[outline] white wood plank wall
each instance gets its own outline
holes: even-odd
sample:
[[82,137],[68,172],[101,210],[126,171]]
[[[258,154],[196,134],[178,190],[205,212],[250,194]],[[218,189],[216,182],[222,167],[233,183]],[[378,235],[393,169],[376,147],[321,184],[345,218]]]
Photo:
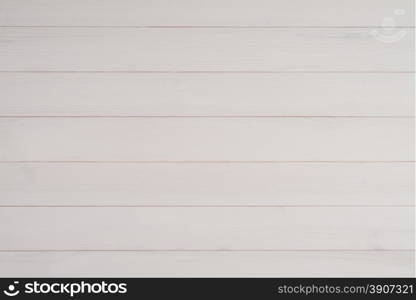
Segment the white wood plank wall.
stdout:
[[415,276],[414,217],[414,0],[176,0],[71,0],[0,0],[0,277],[36,276],[138,276],[143,277],[260,276],[359,276],[394,277]]

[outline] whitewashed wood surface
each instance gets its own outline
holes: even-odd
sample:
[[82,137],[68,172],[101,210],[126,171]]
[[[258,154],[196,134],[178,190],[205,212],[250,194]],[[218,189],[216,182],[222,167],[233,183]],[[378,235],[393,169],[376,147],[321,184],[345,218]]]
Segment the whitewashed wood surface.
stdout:
[[42,249],[53,250],[191,250],[320,250],[324,249],[337,250],[410,250],[413,246],[412,234],[409,230],[413,221],[413,211],[405,207],[380,207],[376,208],[350,207],[259,207],[255,208],[251,207],[230,208],[226,207],[163,207],[133,208],[129,207],[73,208],[64,207],[36,208],[15,207],[1,209],[0,219],[14,230],[12,236],[7,226],[0,226],[0,236],[2,243],[2,250],[38,250]]
[[[125,116],[289,116],[414,116],[413,90],[414,74],[408,73],[343,73],[335,74],[322,73],[226,74],[195,74],[85,73],[0,73],[0,91],[8,96],[0,101],[0,116],[79,116],[100,115]],[[293,82],[297,83],[302,88],[293,88]]]
[[413,0],[352,0],[346,1],[320,0],[226,0],[148,0],[70,0],[1,0],[0,5],[0,24],[8,26],[308,26],[349,26],[353,27],[368,26],[380,26],[383,18],[397,16],[397,26],[414,26]]
[[309,72],[357,71],[362,72],[409,72],[414,71],[414,56],[412,50],[414,42],[414,28],[400,29],[407,33],[401,39],[391,43],[382,42],[374,36],[370,28],[196,28],[50,28],[4,28],[0,29],[0,71],[95,71],[182,72]]
[[378,162],[374,163],[322,163],[318,162],[308,163],[298,162],[256,163],[252,162],[208,163],[193,162],[189,163],[102,163],[13,163],[1,164],[0,173],[0,206],[7,206],[359,206],[412,206],[414,200],[411,196],[413,189],[412,173],[413,163]]
[[295,277],[332,276],[408,277],[415,275],[414,214],[414,0],[359,0],[341,1],[319,0],[180,0],[176,1],[112,0],[0,0],[0,277],[36,276],[154,277],[173,276]]
[[6,143],[0,150],[0,159],[4,161],[174,161],[346,161],[409,161],[413,158],[411,134],[412,133],[413,118],[272,118],[159,118],[97,118],[0,118],[0,139]]
[[0,252],[0,276],[53,277],[97,277],[101,276],[106,277],[303,277],[380,277],[384,274],[388,274],[393,277],[409,277],[414,276],[414,272],[410,266],[414,263],[414,253],[407,251],[276,251],[271,252],[235,251],[218,251],[214,252],[200,251],[196,252],[184,251],[165,252],[111,251],[42,251],[20,252]]

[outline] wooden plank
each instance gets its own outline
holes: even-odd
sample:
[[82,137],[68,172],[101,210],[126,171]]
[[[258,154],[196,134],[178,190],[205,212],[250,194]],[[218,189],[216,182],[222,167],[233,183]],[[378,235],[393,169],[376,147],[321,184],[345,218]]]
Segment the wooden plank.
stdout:
[[121,2],[116,0],[73,0],[69,1],[61,0],[2,0],[0,4],[2,15],[0,19],[0,25],[13,26],[147,26],[276,26],[380,26],[384,18],[394,18],[398,26],[414,26],[413,9],[413,0],[354,0],[344,1],[318,0],[311,1],[305,0],[212,0],[208,1],[200,0],[177,0],[173,2],[168,0],[125,0]]
[[414,252],[390,251],[357,251],[347,252],[303,251],[301,252],[208,252],[180,252],[158,253],[128,252],[27,252],[0,252],[0,276],[5,277],[149,277],[414,277]]
[[381,36],[374,36],[370,28],[275,28],[271,29],[241,28],[190,28],[186,30],[175,28],[169,29],[161,28],[0,28],[1,41],[0,46],[0,71],[105,71],[198,72],[202,71],[217,72],[229,71],[234,72],[315,72],[410,72],[414,70],[413,42],[414,29],[402,29],[405,35],[394,42],[384,42]]
[[295,206],[413,206],[413,163],[270,163],[266,164],[252,163],[175,163],[171,164],[161,163],[142,164],[130,163],[126,164],[114,163],[67,163],[63,164],[49,163],[2,164],[0,168],[0,206],[44,205],[61,206],[87,206],[91,205],[130,206],[260,206],[274,205]]
[[414,74],[404,73],[389,74],[383,73],[349,73],[335,74],[320,73],[230,74],[188,74],[86,73],[53,74],[43,73],[0,73],[0,89],[4,97],[0,101],[0,116],[18,115],[65,116],[109,115],[124,116],[134,115],[145,116],[190,116],[194,115],[223,116],[235,115],[244,116],[291,116],[295,115],[310,116],[414,116],[413,88],[414,84]]
[[192,250],[381,250],[405,250],[414,248],[414,208],[400,207],[374,207],[370,208],[356,207],[326,207],[312,208],[308,207],[225,208],[212,207],[194,208],[133,208],[129,207],[115,208],[5,208],[0,209],[0,250]]
[[104,160],[125,161],[129,160],[150,161],[158,160],[179,161],[207,160],[212,161],[266,160],[301,161],[340,161],[368,160],[373,161],[390,160],[409,161],[413,160],[412,143],[413,119],[404,118],[179,118],[20,118],[1,118],[0,123],[0,140],[4,142],[0,150],[0,160],[5,161],[57,160],[72,161],[96,161]]

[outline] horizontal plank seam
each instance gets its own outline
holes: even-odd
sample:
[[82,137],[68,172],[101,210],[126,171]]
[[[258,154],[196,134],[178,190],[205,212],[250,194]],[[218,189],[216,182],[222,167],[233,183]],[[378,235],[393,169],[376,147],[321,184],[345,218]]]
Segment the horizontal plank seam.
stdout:
[[197,71],[177,70],[173,71],[165,70],[154,71],[150,70],[0,70],[0,73],[17,73],[15,74],[23,73],[32,74],[30,73],[39,74],[64,74],[68,73],[70,74],[74,73],[79,74],[414,74],[416,71],[373,71],[375,70],[361,71],[336,70],[328,71],[313,71],[309,70],[297,71],[282,71],[274,70],[276,71],[244,70],[240,71],[224,70],[218,70],[214,71],[202,70]]
[[308,161],[302,160],[296,161],[286,160],[288,161],[270,160],[259,161],[247,160],[242,161],[220,160],[205,161],[203,160],[184,160],[180,161],[162,160],[92,160],[10,160],[8,161],[0,161],[0,164],[41,164],[46,163],[55,164],[53,163],[60,164],[71,163],[90,164],[88,163],[95,164],[107,163],[116,164],[127,164],[131,163],[138,164],[163,164],[167,163],[172,164],[230,164],[270,164],[279,163],[283,164],[302,163],[347,163],[345,164],[352,163],[415,163],[416,161],[410,160],[403,160],[369,161],[351,160],[353,161],[336,161],[338,160],[330,161],[320,160]]
[[416,249],[14,249],[6,250],[0,249],[0,253],[3,252],[221,252],[225,253],[240,252],[415,252]]
[[[385,26],[377,24],[372,26],[348,25],[343,26],[341,25],[330,26],[298,25],[224,25],[0,25],[0,28],[99,28],[107,29],[111,28],[118,29],[128,28],[135,29],[385,29]],[[415,29],[415,26],[391,26],[391,28],[398,29]]]
[[353,118],[355,119],[360,118],[364,119],[369,118],[408,118],[412,119],[416,117],[412,115],[388,115],[384,116],[360,115],[0,115],[0,118],[14,118],[12,119],[20,118],[24,119],[25,118],[345,118]]
[[0,205],[0,208],[286,208],[284,207],[291,208],[381,208],[385,207],[398,208],[415,208],[415,205]]

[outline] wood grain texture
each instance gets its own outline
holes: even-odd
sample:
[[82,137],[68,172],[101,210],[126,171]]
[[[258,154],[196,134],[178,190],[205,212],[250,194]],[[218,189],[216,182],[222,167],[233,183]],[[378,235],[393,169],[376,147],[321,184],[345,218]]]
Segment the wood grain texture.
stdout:
[[319,73],[241,74],[165,74],[75,73],[54,74],[42,73],[0,73],[0,89],[4,96],[0,100],[0,116],[29,116],[33,115],[48,116],[71,116],[105,115],[126,116],[134,115],[145,116],[228,116],[232,115],[245,116],[389,116],[414,116],[414,74],[402,73],[388,74],[384,73],[326,74]]
[[[384,18],[394,17],[398,26],[414,26],[413,0],[359,0],[339,1],[335,4],[330,0],[237,0],[178,0],[174,1],[164,0],[125,0],[121,2],[116,0],[21,0],[17,1],[9,0],[1,0],[0,5],[0,25],[13,26],[114,26],[280,26],[380,26]],[[397,9],[404,9],[404,14],[394,14]]]
[[[206,208],[115,208],[0,208],[0,250],[184,250],[330,250],[407,250],[414,248],[414,214],[412,209],[399,207],[358,208],[354,207],[284,208]],[[12,227],[14,234],[9,234]]]
[[179,72],[183,71],[194,72],[205,71],[216,72],[220,71],[239,72],[306,72],[310,71],[331,72],[408,72],[414,71],[414,58],[412,50],[414,39],[414,29],[401,29],[406,33],[401,39],[391,43],[387,43],[374,36],[369,28],[300,28],[270,29],[236,28],[229,29],[217,28],[189,28],[185,30],[174,28],[170,29],[162,28],[0,28],[0,71],[140,71]]
[[96,160],[137,160],[141,161],[164,160],[176,161],[189,160],[230,160],[234,161],[245,160],[293,160],[300,161],[339,160],[343,161],[360,160],[380,161],[385,160],[413,161],[413,151],[412,136],[414,119],[401,118],[248,118],[79,118],[1,118],[0,123],[0,140],[4,141],[4,145],[0,150],[1,161],[62,160],[66,161],[77,160],[85,161]]
[[252,206],[282,205],[291,206],[414,206],[413,191],[414,163],[230,163],[138,163],[24,163],[0,165],[0,206],[51,206],[94,206],[98,205],[121,206]]
[[0,277],[36,276],[153,277],[228,277],[334,277],[415,277],[414,143],[414,1],[410,0],[318,0],[176,0],[71,0],[0,0]]
[[216,253],[208,252],[171,252],[167,253],[117,252],[42,252],[17,253],[0,252],[0,276],[15,277],[21,276],[26,277],[411,277],[415,276],[414,263],[414,252],[380,251],[327,252],[323,251],[314,251],[290,252],[280,251],[278,252],[220,252]]

